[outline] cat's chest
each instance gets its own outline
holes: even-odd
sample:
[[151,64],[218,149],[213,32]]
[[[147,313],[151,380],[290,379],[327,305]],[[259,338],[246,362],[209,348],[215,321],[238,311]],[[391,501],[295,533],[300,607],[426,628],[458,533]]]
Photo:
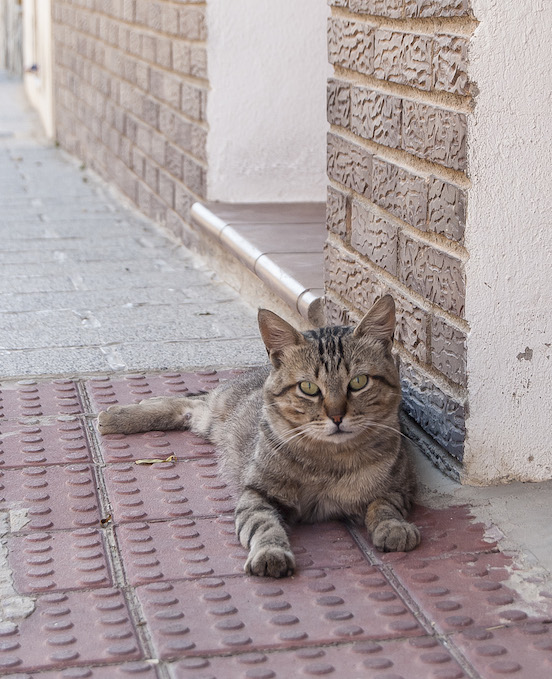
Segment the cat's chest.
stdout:
[[302,521],[320,521],[348,517],[352,518],[356,517],[363,518],[369,503],[379,495],[378,489],[381,485],[376,470],[372,470],[372,473],[362,473],[346,474],[341,476],[312,479],[301,484],[298,494],[298,512]]

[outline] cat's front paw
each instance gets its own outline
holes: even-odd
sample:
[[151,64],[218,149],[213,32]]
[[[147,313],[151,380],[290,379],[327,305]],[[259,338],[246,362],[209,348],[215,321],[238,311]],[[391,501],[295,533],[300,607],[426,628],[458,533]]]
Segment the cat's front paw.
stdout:
[[129,434],[140,430],[140,421],[139,412],[136,406],[110,406],[107,411],[100,412],[98,416],[98,429],[101,435],[114,434]]
[[265,576],[277,578],[286,577],[293,575],[295,568],[295,558],[292,552],[281,547],[277,546],[267,546],[251,552],[245,565],[245,570],[248,574],[263,577]]
[[420,542],[421,538],[418,528],[413,524],[396,519],[389,519],[380,522],[372,533],[372,541],[375,547],[380,551],[386,552],[399,551],[412,551]]

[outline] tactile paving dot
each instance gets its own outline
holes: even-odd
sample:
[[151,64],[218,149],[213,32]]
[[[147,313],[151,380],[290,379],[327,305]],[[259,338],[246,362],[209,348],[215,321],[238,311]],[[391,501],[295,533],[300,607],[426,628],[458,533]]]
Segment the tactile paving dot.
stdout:
[[[423,631],[416,619],[377,570],[366,566],[361,573],[354,568],[332,570],[316,569],[303,571],[295,577],[282,580],[260,579],[245,576],[199,579],[194,581],[158,582],[136,588],[151,635],[161,658],[169,658],[192,654],[199,655],[211,652],[246,650],[260,646],[264,648],[279,648],[316,643],[335,643],[339,641],[406,637],[420,635]],[[392,602],[375,600],[369,597],[374,590],[390,592],[395,597]]]
[[[292,677],[341,677],[346,679],[361,677],[369,679],[464,679],[466,675],[458,664],[438,642],[430,637],[420,637],[416,639],[378,642],[368,641],[345,645],[322,647],[313,646],[294,651],[274,652],[253,651],[228,658],[215,657],[207,658],[194,657],[186,658],[170,666],[171,679],[197,679],[201,678],[222,679],[285,679]],[[417,644],[418,639],[426,644]]]
[[519,679],[549,677],[552,673],[552,631],[549,623],[532,622],[510,626],[496,626],[491,629],[485,628],[474,628],[454,636],[454,644],[483,677],[496,678],[503,676],[511,676]]
[[[139,523],[124,524],[116,529],[127,574],[132,585],[162,580],[170,580],[221,575],[242,574],[248,553],[241,546],[235,534],[233,517],[225,516],[215,519],[181,519],[169,522]],[[294,526],[290,532],[292,547],[296,556],[298,569],[330,567],[366,563],[345,527],[337,522],[312,526]]]
[[122,594],[115,589],[101,589],[90,592],[78,592],[43,594],[37,598],[35,611],[28,617],[17,623],[5,622],[0,624],[0,672],[44,669],[101,662],[122,662],[141,658],[142,654]]
[[104,461],[108,463],[121,463],[141,459],[156,458],[165,459],[169,456],[174,455],[179,459],[210,457],[214,455],[214,447],[204,440],[187,431],[172,431],[166,432],[155,431],[138,434],[126,435],[113,434],[104,436],[98,435],[98,440]]
[[525,612],[516,609],[517,594],[504,583],[508,576],[507,568],[512,567],[512,559],[501,553],[458,554],[441,559],[400,559],[400,554],[391,565],[395,574],[425,614],[438,630],[448,633],[482,625],[490,626],[522,622],[528,617]]
[[31,418],[17,422],[10,420],[0,420],[0,464],[3,468],[86,462],[92,461],[82,422],[74,416],[60,416],[56,418]]
[[81,414],[83,410],[76,385],[72,380],[60,379],[46,382],[28,379],[15,382],[1,382],[0,387],[0,418],[18,419],[22,417],[31,417]]
[[9,563],[12,568],[13,577],[16,590],[21,593],[35,593],[46,591],[84,588],[88,589],[108,586],[112,584],[110,572],[107,563],[103,535],[96,529],[88,528],[70,532],[62,531],[51,533],[44,531],[21,536],[8,538]]
[[154,519],[182,518],[192,516],[215,516],[233,512],[234,502],[228,486],[219,476],[216,460],[212,458],[180,461],[176,463],[163,463],[152,465],[138,465],[131,463],[108,466],[104,471],[105,479],[109,497],[113,507],[113,515],[116,522],[144,521]]
[[104,410],[111,405],[125,405],[139,402],[144,399],[159,396],[180,396],[207,391],[216,387],[220,382],[242,374],[242,370],[227,370],[223,371],[207,370],[194,373],[166,373],[158,375],[148,375],[142,374],[128,375],[123,378],[99,377],[87,380],[85,385],[91,401],[97,412]]
[[0,507],[18,508],[18,525],[11,529],[27,532],[54,529],[67,529],[84,528],[99,525],[100,518],[94,478],[90,465],[76,465],[41,467],[31,467],[23,469],[8,469],[0,472]]

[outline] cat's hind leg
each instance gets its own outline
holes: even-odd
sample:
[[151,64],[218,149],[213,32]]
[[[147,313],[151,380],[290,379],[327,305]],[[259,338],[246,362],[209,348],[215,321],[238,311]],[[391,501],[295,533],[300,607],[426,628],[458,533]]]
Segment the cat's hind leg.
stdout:
[[254,575],[278,578],[292,575],[295,569],[295,560],[286,531],[279,512],[263,494],[251,488],[247,488],[240,496],[235,512],[236,532],[241,544],[250,551],[245,566],[245,572]]
[[141,432],[191,429],[201,435],[206,435],[208,430],[209,410],[204,398],[174,397],[160,397],[144,400],[139,403],[125,406],[110,406],[107,411],[100,412],[98,419],[98,429],[102,435],[111,434],[128,434]]
[[405,520],[406,512],[401,497],[397,495],[396,497],[376,499],[369,504],[366,515],[366,525],[374,545],[379,551],[387,552],[396,551],[412,551],[421,541],[419,529],[413,524]]

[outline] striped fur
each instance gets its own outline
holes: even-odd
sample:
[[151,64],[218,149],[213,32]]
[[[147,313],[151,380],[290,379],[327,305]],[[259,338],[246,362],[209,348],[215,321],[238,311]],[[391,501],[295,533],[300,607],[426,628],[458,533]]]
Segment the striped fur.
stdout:
[[377,548],[384,551],[412,550],[421,540],[417,528],[405,520],[415,494],[415,479],[410,458],[409,441],[401,434],[398,417],[401,394],[397,369],[391,351],[395,320],[394,301],[388,296],[380,299],[356,327],[328,327],[301,333],[270,311],[259,311],[259,327],[270,357],[271,365],[251,371],[205,395],[195,398],[154,398],[133,406],[115,406],[98,416],[101,434],[188,428],[216,443],[225,475],[233,482],[238,498],[235,514],[236,533],[249,554],[245,568],[251,574],[279,577],[291,574],[296,566],[285,527],[290,523],[346,518],[365,523]]

